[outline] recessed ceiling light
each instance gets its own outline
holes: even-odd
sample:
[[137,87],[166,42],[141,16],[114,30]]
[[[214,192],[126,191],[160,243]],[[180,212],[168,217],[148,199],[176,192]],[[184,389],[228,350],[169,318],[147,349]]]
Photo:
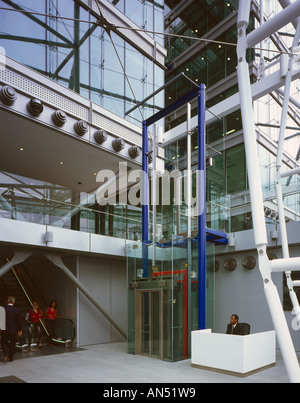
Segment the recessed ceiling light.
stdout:
[[24,151],[24,148],[20,147],[20,151]]
[[64,162],[62,161],[61,160],[60,165],[64,165]]

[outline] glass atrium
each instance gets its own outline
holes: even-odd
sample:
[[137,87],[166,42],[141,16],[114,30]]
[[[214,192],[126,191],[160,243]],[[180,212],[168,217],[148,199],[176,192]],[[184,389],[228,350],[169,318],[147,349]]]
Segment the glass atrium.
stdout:
[[[176,102],[202,83],[206,86],[206,107],[208,112],[238,92],[236,43],[238,0],[226,1],[192,1],[190,7],[182,7],[180,0],[112,0],[108,2],[139,28],[146,31],[156,45],[166,49],[165,66],[160,65],[156,59],[139,50],[138,46],[99,22],[94,13],[102,12],[98,2],[73,0],[0,0],[0,46],[6,51],[6,56],[52,80],[129,123],[138,127],[141,134],[143,122]],[[20,170],[13,173],[0,164],[0,218],[115,238],[124,240],[126,250],[128,306],[127,312],[128,352],[149,356],[172,362],[189,358],[191,353],[190,332],[199,328],[198,318],[199,282],[198,216],[194,215],[188,222],[188,206],[184,196],[180,205],[174,203],[178,192],[183,196],[185,190],[184,185],[178,190],[175,178],[170,181],[170,203],[165,205],[160,199],[156,208],[150,208],[148,220],[147,268],[145,276],[143,229],[143,204],[123,203],[121,195],[117,195],[116,203],[103,206],[97,204],[95,171],[95,188],[89,192],[61,185],[59,176],[56,183],[51,183],[36,172],[35,177],[29,177]],[[225,235],[253,229],[251,206],[241,112],[239,108],[230,113],[210,119],[206,129],[205,172],[206,200],[206,230]],[[265,222],[278,228],[278,207],[275,200],[275,170],[282,102],[280,95],[272,93],[255,101],[256,131],[264,200]],[[190,162],[192,170],[191,195],[197,194],[198,144],[198,127],[165,144],[161,140],[163,169],[168,174],[179,172],[183,179]],[[288,47],[294,30],[290,25],[278,35],[264,43],[265,50],[252,49],[247,51],[247,61],[250,66],[251,83],[257,83],[261,76],[260,63],[264,60],[270,64],[266,72],[271,73],[279,52]],[[214,236],[206,242],[206,327],[216,330],[216,310],[216,247]],[[299,116],[296,100],[290,104],[287,131],[288,140],[283,169],[292,169],[300,161]],[[300,222],[299,175],[294,175],[290,180],[283,179],[285,222]],[[185,106],[169,113],[160,124],[164,136],[188,124],[187,111]],[[252,3],[248,33],[260,24],[260,16],[257,1]],[[199,113],[197,102],[192,100],[190,119],[195,119]],[[150,128],[148,158],[154,151],[153,127]],[[291,95],[299,100],[299,87],[293,82]],[[270,1],[266,11],[271,14],[274,1]],[[212,38],[212,42],[199,41],[204,37]],[[157,189],[162,193],[164,185],[161,181]],[[90,3],[95,6],[94,11],[88,8]]]

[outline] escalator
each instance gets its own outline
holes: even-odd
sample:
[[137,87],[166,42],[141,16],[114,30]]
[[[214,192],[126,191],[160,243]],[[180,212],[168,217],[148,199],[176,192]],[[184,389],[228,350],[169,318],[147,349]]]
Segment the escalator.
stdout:
[[[28,349],[29,327],[25,319],[32,306],[35,301],[39,301],[40,308],[42,312],[46,312],[47,303],[40,293],[33,280],[23,264],[21,264],[12,269],[1,278],[0,279],[0,305],[5,306],[8,296],[14,296],[16,299],[16,307],[20,310],[22,321],[22,336],[18,338],[18,342],[17,346],[19,350],[25,351]],[[51,340],[51,344],[63,346],[67,347],[71,346],[74,341],[76,335],[75,326],[72,320],[60,317],[60,318],[55,319],[55,325],[57,338],[50,339],[49,333],[44,319],[40,320],[42,331],[42,344]],[[1,263],[5,263],[8,262],[8,258],[0,258]],[[37,343],[35,343],[30,346],[35,347]]]

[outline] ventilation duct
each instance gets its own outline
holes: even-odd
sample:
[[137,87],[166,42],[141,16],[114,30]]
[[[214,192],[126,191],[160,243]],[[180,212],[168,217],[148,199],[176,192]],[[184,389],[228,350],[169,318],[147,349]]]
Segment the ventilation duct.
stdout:
[[103,130],[99,130],[95,132],[94,137],[95,141],[99,144],[102,144],[106,142],[108,137],[107,132]]
[[8,86],[4,86],[1,90],[0,94],[0,98],[3,103],[8,106],[12,106],[16,100],[17,98],[15,90],[12,87]]
[[122,151],[125,147],[125,141],[123,139],[119,138],[117,139],[115,139],[112,143],[112,145],[115,151],[118,152]]
[[74,128],[75,132],[80,136],[82,136],[88,132],[88,124],[84,121],[82,120],[75,123]]
[[52,115],[52,119],[55,125],[59,126],[57,127],[62,127],[66,122],[67,121],[67,117],[66,113],[60,110],[58,110]]
[[30,100],[30,101],[27,105],[27,109],[30,114],[35,117],[37,117],[43,112],[44,108],[42,102],[39,100],[34,98]]
[[233,258],[229,258],[225,260],[223,265],[225,270],[229,271],[231,272],[235,270],[237,266],[237,263],[235,259]]
[[134,159],[139,157],[141,152],[141,150],[138,146],[134,146],[129,149],[129,153],[130,157]]
[[242,266],[246,269],[249,270],[253,270],[255,268],[256,264],[256,259],[252,256],[248,256],[244,258],[242,262]]

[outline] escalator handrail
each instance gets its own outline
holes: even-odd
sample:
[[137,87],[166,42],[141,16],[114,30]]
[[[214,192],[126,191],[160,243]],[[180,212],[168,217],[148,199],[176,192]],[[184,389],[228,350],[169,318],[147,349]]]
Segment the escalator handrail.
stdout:
[[[71,344],[72,344],[76,336],[76,330],[74,322],[71,319],[59,317],[58,319],[64,320],[70,322],[72,327],[72,335],[71,339],[69,339]],[[30,280],[32,283],[35,289],[38,291],[38,289],[35,284],[32,278],[29,274],[25,266],[22,263],[22,268],[26,273],[26,275],[28,275]],[[40,320],[40,322],[46,333],[49,338],[49,332],[48,334],[47,328],[43,320]],[[24,285],[19,277],[20,276],[15,273],[14,273],[21,286],[21,287],[25,289]],[[25,294],[26,296],[29,301],[31,306],[33,305],[33,303],[27,294],[26,292]],[[54,339],[52,338],[53,341],[58,342],[63,342],[60,340]],[[45,299],[44,299],[42,295],[43,303],[47,306]],[[64,340],[63,343],[65,343]]]
[[[33,306],[33,301],[32,303],[31,299],[25,289],[25,288],[20,279],[14,268],[11,269],[15,277],[23,291],[31,307]],[[73,342],[76,336],[75,327],[74,323],[71,319],[57,318],[55,319],[63,319],[71,322],[73,332],[72,339],[70,339],[70,344]],[[44,319],[40,319],[40,322],[47,336],[50,338],[50,335],[46,326],[43,320]],[[53,338],[51,338],[53,342],[54,342],[58,343],[67,345],[67,342],[62,340],[58,340]],[[10,259],[6,258],[6,261],[9,262],[9,260]]]
[[[70,323],[72,327],[72,335],[71,339],[67,340],[70,342],[71,345],[75,339],[76,335],[76,328],[74,322],[70,319],[68,318],[58,317],[54,320],[66,321]],[[58,343],[66,343],[66,341],[64,341],[56,339],[53,338],[52,340]]]

